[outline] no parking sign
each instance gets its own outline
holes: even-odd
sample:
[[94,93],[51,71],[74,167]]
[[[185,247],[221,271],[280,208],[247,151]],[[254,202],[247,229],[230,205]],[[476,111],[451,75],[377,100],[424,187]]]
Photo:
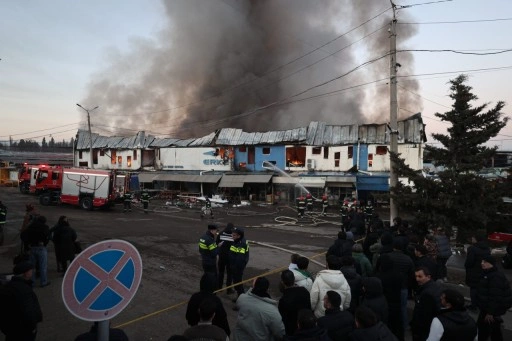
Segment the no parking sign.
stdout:
[[134,296],[141,282],[142,270],[142,263],[140,255],[133,245],[123,240],[106,240],[90,246],[77,256],[70,265],[65,274],[62,284],[62,296],[65,306],[72,314],[80,319],[88,321],[104,321],[112,318],[122,311],[129,303]]

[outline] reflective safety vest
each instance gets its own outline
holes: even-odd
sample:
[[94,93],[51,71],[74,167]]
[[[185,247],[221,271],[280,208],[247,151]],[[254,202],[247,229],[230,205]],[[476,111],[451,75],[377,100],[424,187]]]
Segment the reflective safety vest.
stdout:
[[230,259],[230,266],[237,269],[241,270],[245,267],[248,262],[249,258],[249,245],[244,238],[240,238],[240,239],[236,241],[235,240],[232,246],[231,244],[229,257]]
[[302,196],[302,198],[298,198],[297,201],[297,207],[300,209],[304,209],[306,204],[305,200]]
[[145,192],[143,192],[141,196],[141,201],[144,202],[149,202],[149,193]]
[[199,251],[201,255],[203,264],[208,265],[216,265],[216,258],[218,251],[217,245],[214,238],[210,232],[208,232],[199,239]]
[[129,193],[124,193],[123,198],[125,202],[127,202],[131,201],[132,197],[133,196]]
[[6,206],[2,205],[0,207],[0,224],[5,224],[6,220],[7,210]]

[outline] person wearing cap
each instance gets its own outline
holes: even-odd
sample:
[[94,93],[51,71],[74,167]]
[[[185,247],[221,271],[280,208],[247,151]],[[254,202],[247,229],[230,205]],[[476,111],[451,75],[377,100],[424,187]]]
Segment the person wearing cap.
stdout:
[[202,260],[202,266],[205,273],[211,273],[215,275],[216,281],[218,277],[217,268],[217,257],[219,249],[217,248],[222,246],[222,242],[218,244],[216,242],[216,238],[218,231],[217,225],[213,224],[209,224],[208,229],[202,237],[200,238],[198,246],[199,246],[199,250]]
[[504,340],[501,329],[502,317],[512,305],[512,291],[508,280],[504,274],[496,268],[496,259],[491,255],[486,255],[482,258],[481,265],[483,271],[482,276],[477,287],[477,293],[476,295],[477,305],[480,311],[477,321],[478,329],[478,339],[482,341],[487,340],[490,335],[491,341],[500,340]]
[[35,340],[37,333],[37,324],[42,321],[43,315],[38,299],[32,288],[33,263],[27,261],[23,261],[15,265],[12,279],[2,288],[1,303],[1,308],[2,316],[0,316],[1,328],[6,337],[5,341],[24,340]]
[[234,228],[232,233],[233,243],[230,247],[229,260],[232,275],[233,279],[233,283],[239,283],[234,287],[238,297],[244,292],[243,284],[239,282],[241,282],[243,277],[243,273],[249,259],[249,245],[244,236],[244,229],[239,227]]
[[459,292],[453,289],[446,289],[441,294],[441,309],[439,313],[432,321],[429,334],[427,341],[453,340],[468,341],[477,341],[477,326],[475,321],[467,312],[464,305],[465,303],[464,296]]

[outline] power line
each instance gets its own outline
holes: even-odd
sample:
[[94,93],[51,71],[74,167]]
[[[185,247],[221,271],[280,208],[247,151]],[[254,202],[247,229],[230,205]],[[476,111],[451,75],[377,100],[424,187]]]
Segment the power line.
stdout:
[[396,24],[405,25],[417,25],[444,24],[457,24],[470,23],[487,22],[508,21],[512,20],[512,18],[497,18],[493,19],[488,19],[470,20],[450,21],[427,22],[399,22]]
[[412,7],[424,5],[435,4],[439,3],[450,2],[454,0],[439,0],[437,1],[433,1],[420,3],[405,5],[397,5],[396,7],[399,9],[409,8]]
[[76,122],[78,123],[73,123],[55,127],[51,128],[44,129],[32,131],[21,133],[12,134],[8,135],[0,136],[1,137],[8,137],[21,135],[25,135],[39,132],[56,129],[64,127],[74,125],[82,123],[80,122]]
[[395,52],[450,52],[458,54],[475,55],[492,55],[505,53],[510,52],[512,51],[512,49],[507,49],[498,51],[481,53],[475,52],[471,52],[462,50],[442,49],[437,50],[433,49],[407,49],[403,50],[398,50]]
[[396,77],[404,78],[407,78],[425,76],[437,75],[454,74],[466,73],[475,72],[494,71],[511,69],[512,67],[512,66],[504,66],[500,67],[488,68],[475,69],[463,70],[451,71],[432,73],[419,74],[411,75],[401,75]]

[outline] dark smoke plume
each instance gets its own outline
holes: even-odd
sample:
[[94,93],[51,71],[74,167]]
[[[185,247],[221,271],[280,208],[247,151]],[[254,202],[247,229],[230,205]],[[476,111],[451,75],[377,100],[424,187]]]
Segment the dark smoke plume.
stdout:
[[[203,136],[221,127],[241,128],[247,131],[283,130],[308,125],[310,121],[322,121],[332,124],[384,123],[389,120],[389,87],[386,81],[357,88],[350,87],[389,77],[389,57],[383,58],[341,78],[296,96],[303,91],[342,75],[367,61],[386,55],[389,51],[389,36],[388,29],[392,14],[391,9],[348,35],[339,36],[389,8],[391,4],[386,0],[319,0],[175,0],[163,2],[169,25],[153,40],[136,39],[132,44],[131,53],[113,55],[109,67],[95,75],[89,86],[89,94],[83,102],[101,106],[102,117],[92,117],[93,126],[120,135],[131,135],[140,129],[152,134],[183,138]],[[409,93],[403,91],[399,93],[400,105],[410,110],[419,111],[419,101]],[[399,53],[398,60],[402,66],[400,74],[412,73],[413,61],[412,54]],[[399,27],[398,48],[415,33],[408,27]],[[416,92],[418,84],[407,82],[407,88]],[[399,116],[410,116],[409,112],[400,111]],[[321,45],[332,42],[315,51]]]

